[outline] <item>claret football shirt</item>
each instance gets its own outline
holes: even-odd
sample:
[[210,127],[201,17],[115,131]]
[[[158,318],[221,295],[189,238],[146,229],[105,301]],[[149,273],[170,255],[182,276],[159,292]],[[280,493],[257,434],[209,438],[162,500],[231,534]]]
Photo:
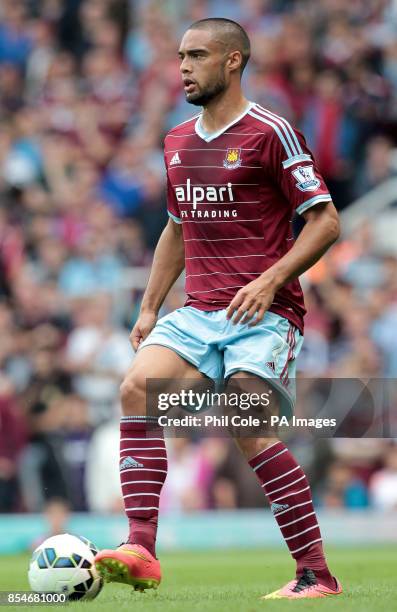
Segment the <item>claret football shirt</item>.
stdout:
[[[329,201],[331,197],[302,135],[284,119],[254,103],[249,103],[244,113],[217,133],[206,134],[201,126],[200,115],[173,128],[165,137],[165,160],[167,172],[168,213],[175,222],[182,225],[185,248],[187,305],[208,311],[226,308],[239,289],[255,279],[282,257],[293,246],[292,218],[295,211],[300,214],[319,203]],[[270,310],[290,320],[303,332],[304,301],[299,279],[285,285],[277,292]]]

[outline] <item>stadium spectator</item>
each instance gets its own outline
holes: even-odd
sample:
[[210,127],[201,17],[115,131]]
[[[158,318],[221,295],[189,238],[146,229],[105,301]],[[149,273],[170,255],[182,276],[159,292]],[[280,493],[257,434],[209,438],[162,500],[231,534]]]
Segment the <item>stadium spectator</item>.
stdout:
[[396,176],[397,170],[393,165],[392,155],[393,149],[393,143],[391,139],[385,136],[378,135],[368,141],[366,149],[366,156],[362,168],[358,171],[354,186],[355,196],[358,197],[366,194],[372,189],[389,178]]
[[89,510],[94,512],[105,513],[121,512],[123,507],[119,477],[119,456],[118,451],[119,429],[118,420],[111,420],[97,427],[91,439],[87,460],[85,480],[85,486]]
[[29,442],[24,449],[19,462],[19,475],[24,506],[27,511],[34,512],[42,511],[48,501],[58,498],[66,502],[70,496],[67,481],[67,469],[62,453],[62,446],[63,438],[62,431],[67,417],[63,410],[62,399],[58,397],[51,400],[47,403],[37,402],[30,407],[29,416],[31,436]]
[[214,462],[216,458],[209,447],[214,444],[211,438],[203,440],[201,444],[192,444],[188,438],[175,437],[168,440],[167,448],[168,454],[168,463],[170,471],[170,478],[167,478],[161,498],[160,505],[165,511],[174,512],[188,512],[208,508],[209,502],[208,497],[210,484],[213,477]]
[[64,429],[64,436],[62,448],[68,482],[70,507],[75,511],[85,511],[88,509],[86,497],[85,480],[86,465],[93,428],[90,421],[88,404],[85,400],[76,394],[68,394],[63,396],[62,401],[64,405],[62,409],[67,416]]
[[34,550],[49,537],[67,532],[68,532],[68,523],[70,512],[69,504],[64,499],[53,498],[48,501],[44,507],[43,514],[46,525],[47,531],[39,535],[31,544],[31,549]]
[[64,366],[73,376],[75,390],[89,403],[91,421],[97,423],[112,416],[112,407],[118,396],[119,384],[120,379],[130,366],[133,354],[127,335],[124,330],[111,325],[111,301],[107,295],[99,294],[94,297],[82,299],[74,303],[74,313],[73,320],[75,326],[68,338],[66,346]]
[[382,461],[383,465],[381,469],[374,473],[370,481],[370,485],[369,489],[372,502],[375,507],[384,510],[396,510],[397,506],[397,445],[392,445],[386,450]]
[[325,491],[320,499],[322,504],[328,508],[364,508],[368,506],[368,497],[367,490],[364,483],[360,479],[356,477],[352,469],[346,464],[335,462],[331,466],[324,484]]
[[2,11],[2,21],[0,24],[0,63],[9,63],[21,68],[25,67],[31,47],[31,38],[27,27],[27,12],[23,2],[19,0],[15,1],[6,0],[3,4]]

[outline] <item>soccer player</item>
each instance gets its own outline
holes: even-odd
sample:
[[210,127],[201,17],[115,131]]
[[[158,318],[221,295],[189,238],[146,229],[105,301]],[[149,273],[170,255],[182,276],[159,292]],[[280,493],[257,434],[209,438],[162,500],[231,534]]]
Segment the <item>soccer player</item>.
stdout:
[[[122,491],[130,530],[127,542],[114,551],[105,549],[96,556],[96,567],[105,578],[133,585],[140,589],[157,587],[162,577],[155,551],[159,498],[167,472],[167,453],[161,428],[150,429],[155,417],[146,415],[145,388],[146,378],[186,379],[223,378],[243,386],[246,379],[262,379],[278,391],[282,410],[292,413],[295,397],[289,380],[294,378],[295,362],[303,341],[304,300],[298,277],[321,257],[339,236],[338,214],[302,135],[284,119],[243,97],[240,78],[250,55],[250,41],[241,26],[227,19],[214,18],[197,21],[185,32],[179,49],[180,69],[187,103],[203,107],[201,114],[173,128],[165,138],[165,160],[167,175],[169,221],[160,238],[138,320],[130,336],[137,355],[121,387],[120,470]],[[340,594],[343,590],[328,568],[307,477],[285,445],[276,438],[262,437],[235,440],[261,483],[296,566],[296,578],[266,598],[318,598]],[[164,299],[185,267],[187,300],[185,306],[158,320],[158,313]],[[306,222],[296,242],[292,237],[291,222],[295,210]]]

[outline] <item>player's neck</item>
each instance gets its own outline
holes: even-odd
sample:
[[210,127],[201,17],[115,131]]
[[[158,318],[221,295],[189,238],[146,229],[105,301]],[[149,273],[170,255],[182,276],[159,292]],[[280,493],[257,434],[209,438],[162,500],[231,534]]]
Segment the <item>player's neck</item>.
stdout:
[[210,102],[203,110],[200,122],[204,131],[210,134],[219,130],[230,123],[244,112],[248,106],[249,102],[240,90],[234,95],[228,92],[220,98],[217,98]]

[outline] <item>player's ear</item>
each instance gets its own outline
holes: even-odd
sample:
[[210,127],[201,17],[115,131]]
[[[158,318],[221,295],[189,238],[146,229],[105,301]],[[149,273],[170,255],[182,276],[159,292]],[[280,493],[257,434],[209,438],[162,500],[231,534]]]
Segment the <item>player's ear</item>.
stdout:
[[242,61],[242,57],[240,51],[235,51],[231,52],[228,57],[227,63],[228,69],[229,67],[230,72],[233,72],[240,69]]

